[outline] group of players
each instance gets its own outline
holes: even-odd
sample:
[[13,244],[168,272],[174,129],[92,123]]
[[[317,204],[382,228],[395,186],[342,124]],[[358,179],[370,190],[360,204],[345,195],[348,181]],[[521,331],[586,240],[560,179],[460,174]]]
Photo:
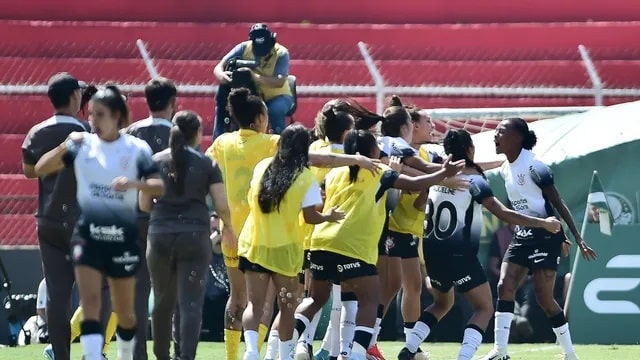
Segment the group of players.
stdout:
[[[550,170],[531,153],[537,139],[524,120],[515,118],[502,121],[496,129],[495,150],[508,158],[501,170],[513,210],[509,210],[494,197],[482,171],[499,164],[475,164],[472,137],[464,130],[449,130],[443,138],[444,156],[427,151],[423,145],[432,141],[433,124],[425,113],[414,106],[404,106],[396,95],[381,116],[348,99],[332,99],[318,113],[314,131],[292,124],[278,135],[270,133],[267,107],[261,98],[242,88],[233,90],[228,97],[230,113],[241,129],[217,137],[204,155],[199,150],[203,122],[197,114],[183,111],[164,121],[151,117],[130,126],[126,99],[115,86],[86,91],[76,79],[64,74],[51,79],[49,95],[58,114],[31,130],[23,146],[25,175],[43,180],[56,175],[56,181],[72,181],[77,185],[78,219],[75,226],[63,226],[63,235],[73,239],[70,250],[84,311],[80,335],[86,360],[101,360],[103,339],[100,321],[102,276],[107,277],[117,318],[118,359],[134,359],[135,336],[140,330],[134,309],[136,278],[141,263],[149,271],[156,302],[152,318],[155,356],[168,360],[172,314],[180,345],[177,359],[195,359],[208,261],[211,252],[206,196],[211,196],[222,223],[222,247],[231,287],[225,318],[226,359],[237,359],[242,333],[246,344],[244,360],[257,359],[270,326],[265,359],[348,359],[383,358],[376,345],[382,317],[401,286],[404,290],[402,311],[405,323],[406,343],[398,359],[428,359],[419,346],[453,305],[453,286],[467,295],[475,310],[466,329],[458,359],[472,359],[480,344],[485,330],[494,314],[491,292],[477,256],[482,221],[481,206],[518,228],[503,262],[495,319],[495,345],[486,360],[508,360],[507,345],[517,286],[528,272],[532,272],[539,303],[549,317],[566,359],[576,359],[564,313],[552,297],[555,274],[563,246],[569,245],[555,216],[560,215],[566,222],[585,258],[595,258],[595,254],[580,237],[570,213],[556,190]],[[331,321],[321,349],[314,355],[311,346],[320,311],[332,297]],[[37,134],[45,128],[73,131],[53,149],[38,145]],[[421,251],[434,296],[434,303],[422,312],[418,301],[422,284]],[[161,102],[175,110],[175,87],[166,78],[149,83],[170,90]],[[89,103],[90,134],[69,108],[82,109],[82,97]],[[72,91],[62,109],[51,95],[56,86]],[[145,229],[139,229],[139,210],[150,213]],[[45,276],[50,287],[51,266],[44,260]],[[279,312],[272,323],[274,300]],[[150,110],[159,108],[147,97]]]

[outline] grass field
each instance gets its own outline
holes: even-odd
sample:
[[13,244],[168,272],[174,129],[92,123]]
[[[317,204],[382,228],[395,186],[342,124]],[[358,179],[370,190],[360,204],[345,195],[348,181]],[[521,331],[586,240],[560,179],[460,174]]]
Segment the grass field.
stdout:
[[[577,352],[581,360],[636,360],[640,359],[640,345],[633,346],[601,345],[578,345]],[[553,344],[515,344],[510,346],[511,359],[541,360],[562,359],[559,348]],[[0,359],[23,360],[32,360],[43,359],[42,353],[44,345],[36,344],[18,348],[6,348],[0,349]],[[447,360],[456,359],[459,344],[439,344],[425,344],[422,348],[431,353],[431,360]],[[222,343],[201,343],[198,349],[197,359],[218,360],[224,359],[224,349]],[[403,345],[399,342],[384,342],[381,347],[388,360],[395,359],[397,354]],[[80,345],[75,343],[72,347],[72,359],[80,359]],[[490,348],[490,344],[484,344],[479,351],[477,358],[486,353]],[[109,359],[116,360],[115,347],[111,346],[109,353]],[[151,342],[148,348],[151,352]]]

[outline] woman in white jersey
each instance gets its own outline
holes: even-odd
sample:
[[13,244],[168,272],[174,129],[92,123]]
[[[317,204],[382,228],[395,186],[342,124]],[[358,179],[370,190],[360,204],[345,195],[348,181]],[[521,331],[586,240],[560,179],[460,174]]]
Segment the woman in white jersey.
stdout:
[[465,160],[466,166],[462,173],[471,186],[468,190],[453,190],[444,186],[434,186],[429,189],[427,226],[423,247],[425,259],[434,296],[434,303],[426,308],[407,340],[406,346],[397,357],[401,360],[412,359],[421,342],[425,340],[437,322],[447,314],[454,304],[454,285],[465,294],[474,308],[474,313],[465,329],[462,347],[457,360],[471,360],[482,340],[484,332],[493,314],[492,296],[485,273],[477,257],[483,221],[482,206],[505,222],[543,228],[557,234],[561,228],[561,224],[554,216],[542,219],[524,215],[508,209],[494,197],[490,187],[484,176],[482,168],[473,161],[475,149],[470,134],[464,130],[449,130],[444,139],[444,150],[454,160]]
[[[518,226],[515,231],[513,239],[504,257],[498,285],[498,298],[495,316],[495,338],[494,347],[483,360],[503,360],[510,359],[507,350],[510,326],[513,318],[515,293],[521,281],[530,271],[533,275],[533,280],[538,303],[549,319],[564,353],[564,359],[577,359],[572,343],[567,321],[562,310],[553,297],[553,291],[563,243],[567,239],[563,233],[553,234],[540,229]],[[589,260],[596,258],[596,254],[580,236],[570,212],[556,189],[550,168],[535,158],[535,154],[531,152],[537,141],[537,137],[524,120],[519,118],[511,118],[501,122],[496,129],[494,140],[497,154],[506,154],[508,161],[502,168],[501,174],[504,179],[508,197],[514,210],[520,213],[532,216],[545,217],[558,213],[566,223],[574,237],[583,257]]]
[[77,184],[77,197],[81,212],[74,234],[71,256],[75,266],[75,274],[84,311],[81,326],[81,341],[85,360],[102,360],[103,337],[100,319],[102,280],[105,275],[108,280],[114,308],[118,318],[117,336],[118,360],[131,360],[133,356],[134,337],[136,329],[136,321],[134,313],[134,294],[136,269],[142,255],[137,245],[137,210],[138,190],[154,198],[163,195],[164,186],[152,157],[152,152],[147,143],[132,136],[119,133],[129,122],[129,112],[124,98],[117,87],[109,86],[94,93],[89,103],[90,123],[95,133],[71,133],[66,141],[42,157],[35,166],[41,174],[50,174],[58,171],[65,166],[74,167]]

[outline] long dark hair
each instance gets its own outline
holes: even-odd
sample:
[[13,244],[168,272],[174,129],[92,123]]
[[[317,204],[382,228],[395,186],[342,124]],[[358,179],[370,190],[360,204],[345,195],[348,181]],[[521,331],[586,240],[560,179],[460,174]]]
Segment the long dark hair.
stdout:
[[228,94],[228,103],[227,107],[229,112],[232,117],[238,124],[241,128],[250,129],[257,119],[257,116],[267,111],[261,98],[252,94],[250,90],[246,88],[235,88]]
[[466,130],[460,129],[449,129],[445,135],[443,142],[445,153],[452,155],[452,161],[465,160],[465,165],[468,167],[472,167],[478,171],[482,176],[486,178],[483,169],[471,159],[467,155],[469,148],[473,146],[472,138]]
[[98,102],[109,108],[111,112],[119,113],[120,117],[118,120],[118,128],[121,129],[126,128],[130,122],[130,112],[126,102],[127,98],[122,93],[116,85],[107,85],[103,88],[98,88],[94,85],[89,85],[83,92],[81,103],[88,97],[91,101]]
[[390,100],[389,107],[384,110],[383,116],[384,120],[382,122],[381,131],[384,136],[397,137],[401,137],[401,128],[406,125],[410,125],[411,118],[409,113],[402,103],[400,99],[397,95],[393,95]]
[[187,170],[187,154],[188,148],[196,137],[201,126],[201,121],[199,116],[195,112],[189,111],[180,111],[173,116],[173,126],[170,131],[169,144],[171,155],[170,169],[171,169],[170,177],[176,186],[178,195],[184,193],[184,182]]
[[[348,132],[345,137],[344,144],[344,154],[354,155],[358,153],[364,156],[372,158],[372,149],[378,146],[375,136],[368,131],[360,129],[356,130],[355,129]],[[350,183],[356,182],[360,167],[356,165],[349,166],[349,173]]]
[[330,101],[323,107],[322,111],[325,111],[327,107],[332,107],[335,112],[345,112],[353,116],[354,120],[354,128],[357,129],[368,130],[379,122],[383,121],[383,117],[369,110],[357,101],[350,98],[338,98]]
[[524,119],[515,117],[506,119],[510,124],[515,131],[519,133],[522,137],[522,148],[527,150],[531,150],[536,145],[537,141],[537,137],[534,131],[530,130],[527,123]]
[[316,122],[315,131],[317,136],[321,138],[326,138],[333,143],[342,143],[343,139],[342,138],[344,132],[354,127],[354,119],[348,112],[342,111],[336,111],[335,107],[332,106],[326,107],[320,112],[316,118]]
[[260,188],[258,195],[258,203],[263,213],[268,214],[274,210],[279,211],[281,203],[286,193],[302,170],[308,166],[308,154],[310,143],[310,137],[307,129],[301,125],[290,125],[281,133],[277,152],[262,177]]

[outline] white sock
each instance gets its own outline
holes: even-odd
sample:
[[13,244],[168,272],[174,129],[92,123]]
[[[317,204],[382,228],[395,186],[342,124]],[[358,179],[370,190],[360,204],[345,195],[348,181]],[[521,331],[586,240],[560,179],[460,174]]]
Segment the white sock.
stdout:
[[458,356],[458,360],[471,360],[477,351],[479,347],[482,342],[483,336],[478,330],[472,327],[468,327],[465,329],[461,348]]
[[409,336],[408,337],[405,345],[411,353],[415,353],[421,344],[429,335],[431,330],[429,326],[422,321],[418,321],[413,328]]
[[279,359],[282,360],[288,360],[293,358],[292,355],[295,344],[295,343],[291,338],[290,340],[284,341],[279,341],[279,351],[280,355]]
[[369,346],[370,347],[374,346],[377,343],[377,339],[379,335],[381,328],[381,326],[382,318],[376,318],[375,324],[373,330],[373,335],[370,343]]
[[249,353],[258,353],[258,332],[254,330],[245,330],[244,333],[244,339],[246,346],[246,352]]
[[340,323],[340,355],[347,357],[350,355],[356,325],[355,321],[358,308],[358,301],[346,301],[342,302],[342,309]]
[[[309,323],[310,325],[310,320],[306,317],[300,313],[296,313],[294,316],[295,320],[294,325],[295,327],[295,324],[298,320],[302,322],[304,326],[304,328],[303,333],[298,333],[298,330],[294,327],[294,331],[293,338],[294,342],[296,342],[308,331]],[[305,302],[306,299],[311,299],[309,298],[304,298],[301,304]]]
[[405,343],[409,341],[409,338],[413,329],[413,328],[404,327],[403,329],[405,336]]
[[568,323],[565,324],[557,328],[552,328],[562,349],[565,354],[573,354],[575,351],[573,346]]
[[266,351],[265,355],[265,359],[274,360],[278,358],[279,344],[279,335],[278,330],[270,330],[269,336],[268,338]]
[[135,337],[131,339],[126,341],[122,339],[116,334],[117,352],[117,358],[120,360],[133,360],[133,354],[135,343]]
[[305,336],[301,337],[298,341],[299,342],[303,341],[307,344],[313,344],[313,342],[315,338],[315,334],[322,314],[321,310],[315,314],[308,327]]
[[514,317],[514,314],[509,312],[495,312],[495,323],[494,330],[495,338],[494,342],[495,348],[499,350],[504,353],[506,353],[507,349],[510,331],[510,327]]
[[329,323],[322,344],[322,349],[330,352],[330,356],[336,356],[339,354],[340,346],[340,322],[342,301],[341,300],[341,289],[340,285],[336,285],[334,284],[332,288],[332,304]]
[[85,360],[102,360],[103,336],[100,334],[88,334],[86,335],[81,335],[80,339],[83,349],[83,353]]

